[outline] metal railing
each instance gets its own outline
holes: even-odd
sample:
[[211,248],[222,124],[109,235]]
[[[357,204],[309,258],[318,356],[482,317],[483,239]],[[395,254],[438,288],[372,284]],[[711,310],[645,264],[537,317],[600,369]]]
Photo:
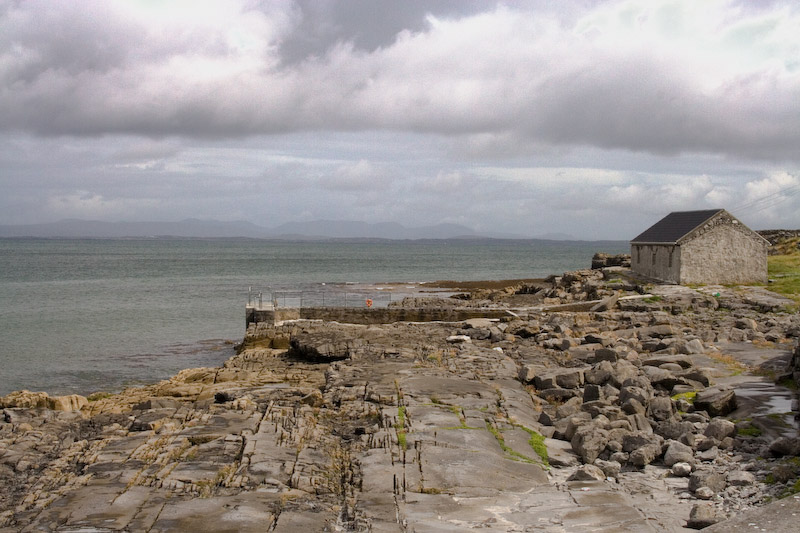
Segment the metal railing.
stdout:
[[387,307],[392,301],[400,300],[410,294],[405,293],[395,294],[390,292],[362,291],[336,291],[326,290],[282,291],[253,291],[251,287],[248,293],[248,307],[253,307],[257,309],[298,308],[314,307],[319,308],[369,308],[374,307],[378,308]]

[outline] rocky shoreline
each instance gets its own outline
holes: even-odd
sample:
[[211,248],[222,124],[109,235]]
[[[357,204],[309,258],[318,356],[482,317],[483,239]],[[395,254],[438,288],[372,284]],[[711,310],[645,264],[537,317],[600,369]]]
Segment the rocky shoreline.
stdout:
[[800,512],[800,441],[797,430],[795,389],[800,370],[800,322],[794,302],[757,287],[701,287],[661,286],[633,278],[625,267],[609,266],[501,288],[475,289],[451,299],[405,300],[399,306],[463,306],[508,311],[503,319],[364,325],[303,320],[250,326],[236,355],[219,368],[188,369],[163,382],[110,395],[56,397],[23,391],[0,398],[0,531],[406,531],[460,531],[477,528],[499,531],[661,531],[754,529],[792,532],[797,520],[780,519],[782,513]]

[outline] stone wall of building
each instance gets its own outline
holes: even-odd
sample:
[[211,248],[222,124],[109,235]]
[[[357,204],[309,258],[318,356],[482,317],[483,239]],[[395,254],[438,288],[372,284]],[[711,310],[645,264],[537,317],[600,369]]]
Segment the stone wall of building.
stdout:
[[767,283],[767,242],[740,224],[717,224],[681,243],[680,262],[680,284],[724,284]]
[[679,247],[671,245],[657,244],[635,244],[631,246],[631,267],[633,271],[645,276],[673,283],[679,283],[680,279],[680,271],[681,251]]

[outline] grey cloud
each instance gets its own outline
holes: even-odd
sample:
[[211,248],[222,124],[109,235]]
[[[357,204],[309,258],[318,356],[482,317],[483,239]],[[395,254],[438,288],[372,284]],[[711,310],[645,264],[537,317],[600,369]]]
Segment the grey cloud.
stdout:
[[128,145],[121,147],[110,155],[110,160],[121,163],[128,163],[145,162],[153,160],[159,160],[172,157],[180,153],[182,148],[175,142],[161,142],[146,139],[138,141],[133,141]]
[[[610,53],[571,33],[555,15],[508,10],[466,21],[463,31],[474,31],[476,23],[501,25],[486,28],[486,37],[459,34],[458,18],[490,8],[479,2],[353,2],[299,2],[291,13],[272,14],[276,28],[282,15],[296,21],[293,33],[285,35],[276,29],[263,51],[242,52],[231,49],[223,28],[203,39],[202,27],[189,27],[172,35],[155,35],[101,3],[83,9],[32,3],[5,12],[1,53],[8,67],[0,73],[8,89],[0,97],[0,120],[4,128],[46,135],[96,136],[114,134],[222,139],[308,130],[355,131],[381,129],[504,138],[501,150],[523,153],[533,145],[580,145],[656,153],[709,152],[740,156],[797,160],[800,155],[800,81],[799,74],[757,71],[732,79],[711,93],[703,93],[675,54],[663,59],[646,48]],[[445,29],[431,28],[424,18],[427,12],[454,18]],[[271,45],[296,62],[280,64]],[[242,14],[241,21],[250,21],[251,14]]]
[[604,65],[589,71],[568,74],[545,85],[536,101],[531,101],[524,127],[528,128],[527,134],[546,142],[557,144],[586,144],[608,149],[622,149],[672,155],[682,152],[724,153],[739,157],[770,158],[796,160],[800,155],[795,148],[800,142],[800,80],[770,80],[770,73],[763,73],[722,87],[708,95],[700,94],[681,79],[681,75],[651,64],[647,57],[637,64],[620,66]]
[[350,42],[358,49],[369,52],[391,45],[400,31],[423,31],[427,25],[425,19],[428,14],[446,17],[463,16],[479,12],[487,8],[487,3],[480,0],[412,0],[381,2],[374,0],[296,0],[298,23],[297,29],[280,44],[282,57],[288,63],[296,63],[314,56],[323,57],[329,49],[338,43]]
[[0,50],[9,68],[4,72],[0,71],[4,84],[25,88],[36,82],[39,78],[55,71],[70,76],[79,75],[88,71],[101,73],[124,65],[130,51],[146,44],[140,41],[141,32],[120,18],[109,3],[102,2],[60,3],[56,5],[45,2],[7,3],[0,23]]

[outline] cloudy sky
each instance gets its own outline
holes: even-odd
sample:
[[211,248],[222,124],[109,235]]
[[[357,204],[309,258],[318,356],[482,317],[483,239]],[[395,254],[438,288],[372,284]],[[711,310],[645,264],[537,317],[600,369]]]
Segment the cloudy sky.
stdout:
[[0,0],[0,224],[27,224],[73,218],[119,221],[206,219],[245,220],[269,227],[286,222],[321,219],[396,222],[411,226],[456,222],[478,230],[535,235],[558,232],[588,239],[629,239],[670,211],[724,207],[753,228],[800,227],[800,6],[794,1],[676,0],[587,1],[353,0],[228,0],[218,2],[139,0]]

